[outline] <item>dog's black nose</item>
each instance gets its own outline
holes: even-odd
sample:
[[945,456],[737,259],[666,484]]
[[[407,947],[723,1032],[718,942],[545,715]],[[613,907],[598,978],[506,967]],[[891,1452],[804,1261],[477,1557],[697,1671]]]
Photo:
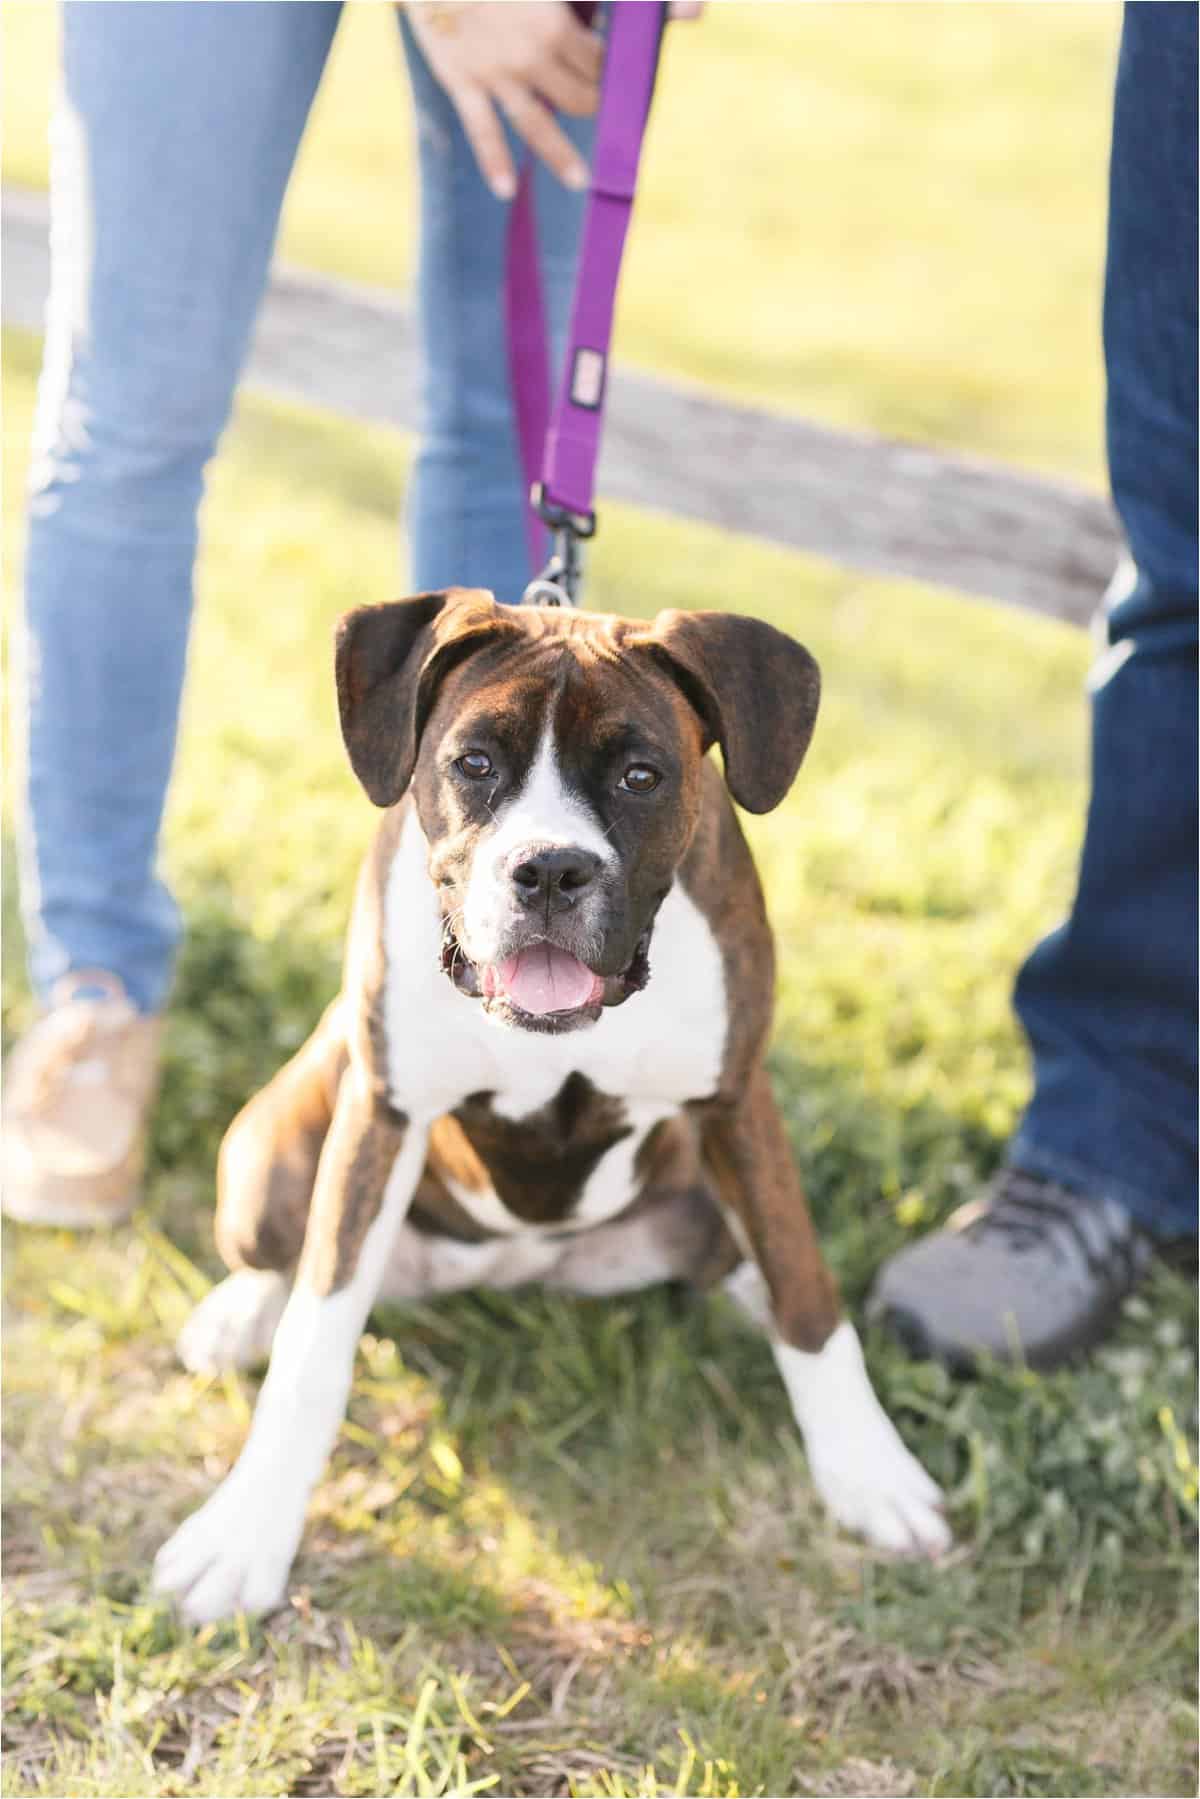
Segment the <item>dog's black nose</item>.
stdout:
[[522,849],[515,853],[510,863],[510,876],[519,902],[531,908],[547,908],[552,912],[568,909],[591,887],[601,866],[600,857],[590,851],[573,847],[559,848]]

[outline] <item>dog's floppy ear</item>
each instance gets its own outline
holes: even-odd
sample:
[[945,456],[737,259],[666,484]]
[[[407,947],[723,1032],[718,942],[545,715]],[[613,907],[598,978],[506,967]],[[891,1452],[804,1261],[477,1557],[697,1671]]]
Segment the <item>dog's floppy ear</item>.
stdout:
[[399,800],[411,779],[422,730],[441,678],[472,642],[490,634],[499,624],[494,598],[488,590],[453,588],[404,600],[359,608],[341,617],[336,628],[335,671],[342,734],[354,773],[375,805],[386,808]]
[[788,636],[754,617],[708,611],[692,612],[672,610],[658,614],[650,631],[634,640],[665,663],[706,727],[708,743],[720,743],[728,788],[738,804],[753,813],[767,813],[781,802],[791,786],[812,738],[820,698],[820,672],[811,654]]

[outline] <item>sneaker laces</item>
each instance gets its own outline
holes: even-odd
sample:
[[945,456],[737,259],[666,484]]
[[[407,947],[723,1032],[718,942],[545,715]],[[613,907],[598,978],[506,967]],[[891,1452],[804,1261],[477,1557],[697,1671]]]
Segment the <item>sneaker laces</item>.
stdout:
[[1152,1253],[1148,1239],[1140,1232],[1127,1212],[1113,1201],[1088,1195],[1016,1168],[1006,1168],[996,1177],[991,1193],[963,1223],[963,1235],[980,1240],[989,1235],[1001,1238],[1008,1249],[1018,1254],[1050,1251],[1059,1262],[1115,1283],[1119,1288],[1131,1288],[1144,1270]]

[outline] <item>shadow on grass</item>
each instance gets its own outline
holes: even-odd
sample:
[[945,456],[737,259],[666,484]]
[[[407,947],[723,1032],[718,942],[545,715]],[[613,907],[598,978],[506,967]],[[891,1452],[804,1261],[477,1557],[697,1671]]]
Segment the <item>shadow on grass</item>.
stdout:
[[221,1138],[234,1115],[306,1038],[340,983],[340,958],[324,941],[306,939],[294,931],[266,941],[252,936],[240,925],[231,891],[213,883],[186,910],[186,927],[169,1011],[161,1093],[151,1132],[147,1198],[163,1227],[214,1276],[222,1272],[212,1238],[216,1160]]
[[[226,880],[213,878],[184,902],[185,929],[168,1010],[161,1088],[151,1122],[146,1185],[148,1209],[212,1275],[220,1270],[211,1238],[215,1165],[221,1137],[235,1113],[303,1042],[339,985],[341,955],[324,940],[295,931],[266,940],[249,933],[239,918],[236,897]],[[24,942],[18,913],[15,847],[7,834],[2,843],[4,1006],[5,1048],[31,1022],[34,1010],[24,975]]]

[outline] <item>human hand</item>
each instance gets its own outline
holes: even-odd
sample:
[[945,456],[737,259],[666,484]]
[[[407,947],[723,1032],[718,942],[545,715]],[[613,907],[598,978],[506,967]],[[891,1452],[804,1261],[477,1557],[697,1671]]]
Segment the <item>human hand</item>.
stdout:
[[604,52],[601,35],[581,25],[564,0],[507,0],[500,6],[485,0],[411,0],[405,11],[426,60],[455,107],[484,178],[498,199],[511,199],[517,190],[516,174],[497,106],[520,136],[568,187],[582,190],[588,183],[588,168],[553,117],[551,107],[578,117],[596,112]]

